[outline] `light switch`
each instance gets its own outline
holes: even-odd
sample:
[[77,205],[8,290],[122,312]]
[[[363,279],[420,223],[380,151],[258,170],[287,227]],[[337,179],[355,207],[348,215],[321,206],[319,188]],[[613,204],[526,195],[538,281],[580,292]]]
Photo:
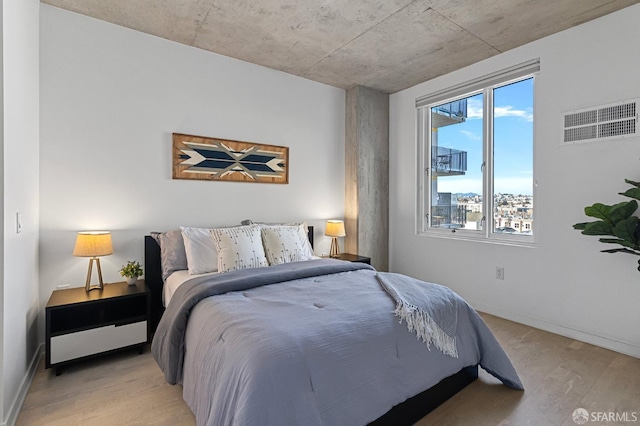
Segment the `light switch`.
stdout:
[[17,212],[16,215],[16,233],[20,233],[22,230],[21,216],[21,212]]

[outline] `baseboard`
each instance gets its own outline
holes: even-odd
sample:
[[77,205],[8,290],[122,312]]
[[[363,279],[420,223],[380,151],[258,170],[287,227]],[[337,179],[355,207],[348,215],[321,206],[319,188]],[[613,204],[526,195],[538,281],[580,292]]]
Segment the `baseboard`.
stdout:
[[44,344],[40,344],[39,348],[35,353],[24,377],[20,385],[20,387],[10,407],[5,420],[0,425],[1,426],[14,426],[17,420],[20,411],[23,405],[33,379],[37,370],[41,357],[44,353]]
[[496,307],[490,306],[486,304],[477,302],[467,299],[468,303],[478,311],[483,312],[526,325],[587,343],[608,349],[627,355],[640,358],[640,346],[630,342],[621,341],[617,339],[605,336],[598,335],[582,330],[564,326],[559,324]]

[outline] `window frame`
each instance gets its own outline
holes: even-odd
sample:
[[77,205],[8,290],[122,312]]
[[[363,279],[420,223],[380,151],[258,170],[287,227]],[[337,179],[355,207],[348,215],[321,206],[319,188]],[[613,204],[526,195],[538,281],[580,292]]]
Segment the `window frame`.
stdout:
[[[540,62],[538,58],[499,71],[416,99],[417,176],[417,190],[416,233],[420,235],[528,246],[535,244],[535,233],[523,235],[513,234],[502,234],[494,232],[495,225],[494,206],[494,160],[493,156],[494,146],[494,90],[498,88],[531,78],[533,79],[533,93],[532,106],[535,120],[535,95],[536,77],[540,70]],[[483,96],[483,163],[482,167],[483,193],[482,205],[483,211],[483,225],[481,230],[435,228],[431,226],[430,212],[432,196],[432,185],[428,184],[432,178],[432,149],[431,144],[432,138],[431,125],[431,108],[443,104],[474,96],[481,92]],[[535,222],[535,212],[537,185],[535,178],[535,121],[533,131],[533,171],[532,200],[533,212],[532,221]]]

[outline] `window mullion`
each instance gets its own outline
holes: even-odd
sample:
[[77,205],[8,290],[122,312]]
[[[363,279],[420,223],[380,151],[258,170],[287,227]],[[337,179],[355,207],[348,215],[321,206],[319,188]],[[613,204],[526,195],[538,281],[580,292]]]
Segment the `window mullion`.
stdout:
[[494,183],[493,176],[494,172],[493,161],[493,129],[494,117],[493,92],[492,88],[486,88],[483,95],[484,105],[483,104],[484,128],[483,149],[484,161],[485,167],[483,171],[483,183],[484,187],[483,191],[484,195],[483,200],[483,214],[486,219],[483,230],[486,237],[490,237],[494,226],[493,209],[494,199],[493,192]]
[[425,131],[425,125],[426,115],[423,109],[418,109],[416,118],[417,120],[417,132],[416,136],[418,141],[417,148],[417,176],[418,202],[416,208],[417,212],[416,219],[416,229],[420,234],[428,229],[427,215],[428,211],[425,201],[429,196],[429,189],[425,187],[427,180],[425,173],[426,168],[428,163],[425,158],[425,154],[430,143],[428,136]]

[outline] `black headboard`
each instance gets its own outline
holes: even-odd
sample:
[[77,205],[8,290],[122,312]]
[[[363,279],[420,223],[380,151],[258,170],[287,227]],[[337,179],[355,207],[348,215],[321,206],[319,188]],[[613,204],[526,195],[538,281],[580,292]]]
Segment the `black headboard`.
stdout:
[[308,235],[307,235],[312,248],[314,248],[314,226],[308,226]]
[[162,299],[163,289],[163,285],[161,263],[161,252],[160,247],[156,240],[152,237],[147,235],[144,240],[145,246],[145,259],[144,268],[145,282],[150,291],[151,297],[150,330],[155,331],[162,315],[164,308]]
[[[161,250],[159,245],[153,237],[147,235],[144,240],[145,246],[145,260],[144,264],[145,268],[144,274],[146,283],[151,293],[151,300],[150,329],[154,332],[164,311],[163,298],[163,284],[161,264]],[[312,247],[314,247],[314,226],[308,226],[308,237]]]

